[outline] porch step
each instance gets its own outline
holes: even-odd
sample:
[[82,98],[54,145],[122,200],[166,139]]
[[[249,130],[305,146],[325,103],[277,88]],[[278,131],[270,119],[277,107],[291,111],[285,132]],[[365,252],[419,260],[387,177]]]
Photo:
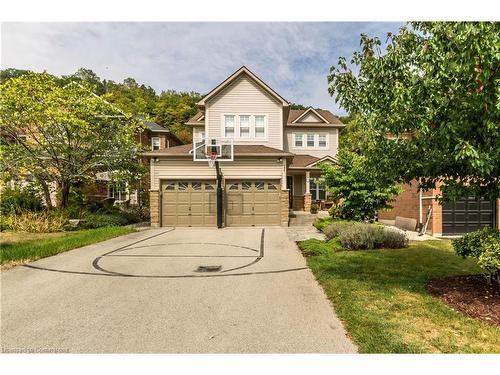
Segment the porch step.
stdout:
[[313,214],[306,212],[298,211],[294,211],[290,214],[290,218],[289,225],[292,226],[304,226],[311,225],[318,216],[318,214]]

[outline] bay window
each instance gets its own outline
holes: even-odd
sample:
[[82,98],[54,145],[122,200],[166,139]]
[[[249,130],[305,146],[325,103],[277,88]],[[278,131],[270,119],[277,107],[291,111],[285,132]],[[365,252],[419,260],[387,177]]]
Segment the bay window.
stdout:
[[235,132],[235,116],[233,115],[225,115],[224,117],[225,121],[224,126],[224,133],[225,137],[232,138],[234,138]]
[[240,115],[239,118],[240,122],[239,123],[239,136],[242,138],[249,138],[250,136],[250,116],[248,115]]

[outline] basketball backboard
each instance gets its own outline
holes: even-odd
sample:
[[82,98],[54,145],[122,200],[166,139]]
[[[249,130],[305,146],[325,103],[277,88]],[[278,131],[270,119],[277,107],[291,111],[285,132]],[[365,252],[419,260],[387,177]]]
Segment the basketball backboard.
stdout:
[[202,161],[206,162],[210,160],[216,158],[217,161],[225,162],[234,160],[234,147],[232,139],[218,138],[205,138],[194,141],[193,150],[193,161]]

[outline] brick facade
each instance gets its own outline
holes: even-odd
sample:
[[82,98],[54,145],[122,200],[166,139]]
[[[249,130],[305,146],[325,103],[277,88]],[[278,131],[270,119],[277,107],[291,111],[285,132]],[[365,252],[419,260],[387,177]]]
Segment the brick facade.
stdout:
[[288,226],[289,224],[289,191],[287,190],[282,190],[280,196],[280,210],[281,222],[281,226]]
[[151,226],[154,227],[159,227],[160,225],[160,198],[159,191],[150,191],[149,194],[150,212],[150,216]]
[[[418,184],[416,180],[409,184],[402,184],[403,192],[390,204],[394,207],[388,211],[380,210],[378,212],[378,216],[379,220],[395,220],[396,216],[415,219],[420,224],[419,203],[419,199],[420,195],[418,189]],[[422,201],[422,222],[425,222],[429,207],[432,207],[432,214],[427,228],[427,232],[434,235],[442,233],[442,207],[436,199],[430,199],[441,196],[441,192],[439,188],[422,192],[422,196],[424,199]]]

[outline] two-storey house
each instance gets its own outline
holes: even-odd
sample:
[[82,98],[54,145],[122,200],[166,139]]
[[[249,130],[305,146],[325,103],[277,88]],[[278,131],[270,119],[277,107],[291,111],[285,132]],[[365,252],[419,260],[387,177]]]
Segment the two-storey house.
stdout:
[[[222,180],[222,212],[224,226],[288,225],[290,209],[309,211],[312,201],[325,200],[325,189],[318,179],[321,173],[318,167],[319,162],[333,162],[337,153],[339,132],[344,126],[330,111],[310,109],[292,110],[288,102],[247,68],[243,66],[217,86],[198,102],[199,112],[186,122],[193,130],[193,143],[149,152],[144,155],[150,159],[150,205],[152,226],[215,226],[217,221],[217,181]],[[230,144],[228,155],[221,155],[217,168],[210,168],[208,163],[196,159],[197,145],[204,141],[209,142]]]

